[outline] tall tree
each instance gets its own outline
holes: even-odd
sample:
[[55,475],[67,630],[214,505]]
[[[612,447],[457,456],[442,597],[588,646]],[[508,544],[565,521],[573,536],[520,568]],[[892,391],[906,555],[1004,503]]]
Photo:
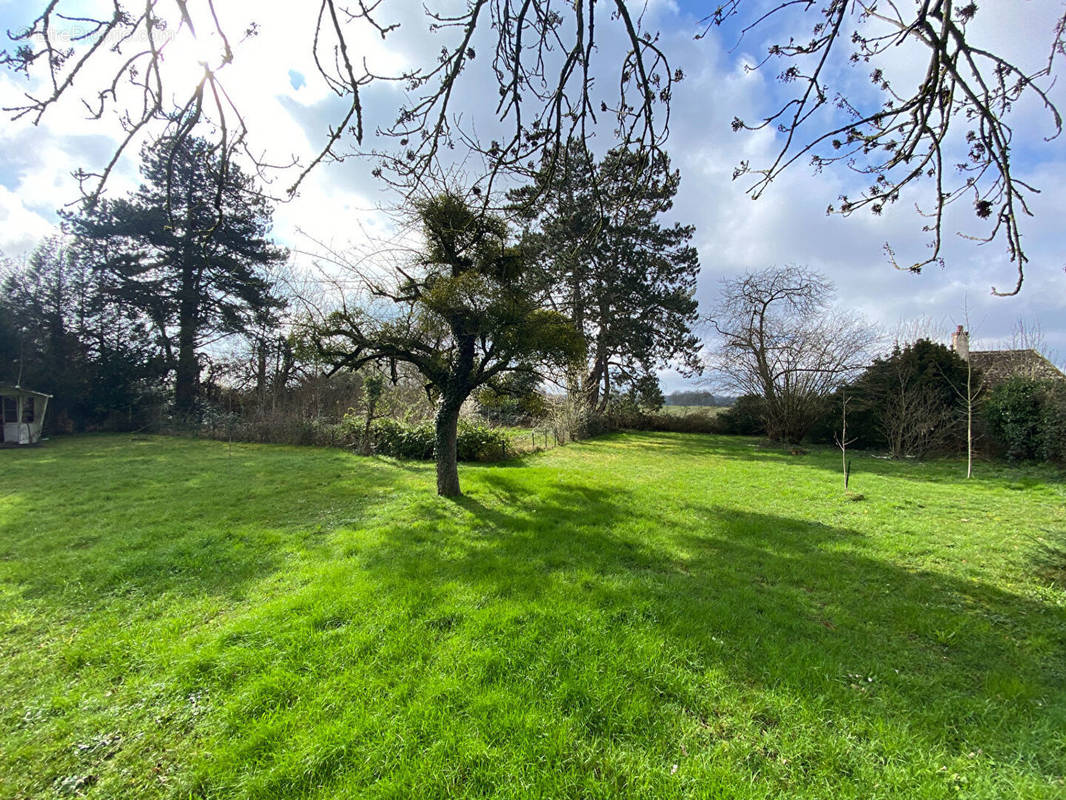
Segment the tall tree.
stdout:
[[12,268],[3,282],[3,308],[19,334],[18,353],[13,363],[5,365],[5,380],[14,383],[22,379],[28,386],[45,379],[59,396],[52,408],[57,413],[67,409],[72,401],[71,392],[66,390],[83,382],[85,354],[82,345],[82,334],[92,313],[92,275],[59,237],[52,237],[40,243],[21,266]]
[[719,301],[710,321],[720,337],[720,344],[712,359],[712,366],[729,385],[743,395],[762,397],[765,428],[771,439],[799,443],[819,418],[825,398],[866,364],[868,350],[875,337],[873,331],[857,317],[831,310],[832,287],[819,273],[793,266],[757,270],[723,282]]
[[69,228],[79,237],[87,257],[107,275],[107,288],[114,299],[140,312],[149,320],[175,378],[175,408],[179,417],[188,417],[195,412],[200,372],[199,350],[207,344],[229,334],[247,332],[280,305],[264,270],[287,258],[287,252],[269,241],[272,207],[256,190],[253,179],[220,157],[218,149],[201,138],[161,140],[142,152],[144,184],[128,198],[88,203],[82,213],[68,216]]
[[591,409],[603,410],[613,391],[647,381],[657,368],[672,364],[691,371],[698,370],[698,341],[691,329],[697,319],[697,302],[694,296],[699,264],[697,251],[690,243],[695,228],[677,223],[664,225],[660,217],[670,210],[681,179],[665,154],[652,157],[622,148],[612,150],[598,163],[582,141],[573,138],[560,153],[549,153],[534,183],[511,193],[510,198],[530,226],[525,240],[551,277],[553,305],[569,316],[585,341],[590,362],[580,384]]
[[57,237],[43,241],[22,265],[12,266],[3,281],[0,316],[7,334],[0,379],[12,383],[21,380],[22,384],[54,394],[48,424],[58,429],[91,427],[105,423],[120,412],[128,423],[143,400],[148,384],[161,378],[158,355],[143,324],[131,310],[112,302],[102,287],[104,276],[90,267],[70,241]]
[[444,497],[461,494],[457,466],[457,428],[461,406],[478,387],[489,386],[513,372],[530,368],[533,360],[563,365],[580,353],[580,342],[566,318],[544,306],[545,288],[544,276],[532,268],[520,249],[508,244],[508,228],[502,219],[475,211],[456,193],[446,192],[416,203],[426,247],[412,268],[397,268],[393,286],[372,282],[372,293],[395,304],[390,313],[374,319],[365,309],[346,309],[329,314],[317,330],[318,350],[338,369],[357,369],[371,362],[387,363],[395,380],[397,362],[411,363],[426,379],[427,389],[436,399],[436,460],[438,493]]

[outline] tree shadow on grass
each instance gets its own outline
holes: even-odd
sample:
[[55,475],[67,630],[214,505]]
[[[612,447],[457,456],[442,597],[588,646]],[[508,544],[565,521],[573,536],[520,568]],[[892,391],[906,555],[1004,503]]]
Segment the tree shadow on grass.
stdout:
[[[547,639],[516,660],[529,663],[506,680],[518,687],[557,637],[576,637],[580,654],[603,670],[603,645],[623,651],[637,641],[659,641],[658,664],[640,663],[648,655],[633,652],[629,677],[634,694],[653,695],[665,714],[679,709],[708,731],[723,711],[713,689],[691,676],[722,676],[775,726],[788,726],[781,709],[793,704],[870,744],[888,727],[925,746],[962,754],[979,749],[995,758],[1026,761],[1045,776],[1055,776],[1066,755],[1063,744],[1047,738],[1063,713],[1066,652],[1066,611],[983,583],[907,567],[873,556],[858,531],[732,508],[687,503],[688,518],[700,521],[679,530],[676,518],[647,511],[632,493],[559,482],[539,494],[528,493],[502,473],[483,476],[491,503],[470,495],[454,504],[475,519],[473,536],[411,540],[399,532],[363,557],[366,570],[419,579],[430,594],[443,602],[456,585],[529,612],[499,620],[501,647],[519,636],[531,613],[545,625]],[[597,709],[596,730],[599,735],[624,735],[621,712],[615,718],[593,684],[577,708]],[[616,675],[601,675],[603,686],[614,687]],[[441,524],[449,514],[438,505]]]
[[[849,449],[854,477],[860,479],[864,475],[901,479],[929,484],[955,484],[970,486],[1007,487],[1021,490],[1045,484],[1066,484],[1066,470],[1051,464],[1012,464],[1000,461],[977,461],[974,478],[965,479],[965,458],[937,457],[925,459],[893,459],[880,452]],[[831,446],[802,444],[797,448],[787,445],[778,445],[750,437],[728,436],[712,434],[675,434],[652,432],[631,432],[626,434],[646,446],[668,451],[683,457],[702,458],[712,456],[730,460],[772,465],[791,465],[841,475],[840,452]]]
[[[520,468],[463,469],[468,495],[449,502],[433,496],[431,473],[332,452],[310,464],[286,449],[258,448],[250,458],[220,454],[192,463],[180,452],[92,487],[80,501],[104,519],[34,543],[32,531],[49,512],[47,493],[26,486],[19,502],[0,510],[0,564],[25,596],[44,598],[62,613],[128,593],[133,602],[160,594],[233,596],[284,568],[289,555],[319,548],[312,566],[284,594],[206,627],[184,666],[164,668],[188,693],[205,690],[232,728],[205,729],[203,749],[231,759],[205,780],[204,795],[227,796],[261,778],[264,796],[307,796],[343,784],[332,796],[367,794],[388,764],[406,769],[395,795],[444,796],[447,788],[428,772],[442,765],[485,787],[501,785],[521,769],[571,769],[573,796],[624,796],[628,776],[648,768],[665,776],[680,744],[709,752],[723,742],[740,743],[743,762],[716,755],[741,783],[783,774],[801,787],[807,765],[822,764],[822,775],[843,783],[875,763],[905,763],[916,775],[927,752],[983,752],[998,762],[1044,776],[1059,775],[1066,753],[1052,732],[1063,715],[1066,611],[984,584],[878,559],[862,532],[659,493],[650,496],[565,473],[539,484]],[[364,520],[377,492],[401,489],[406,481],[415,494],[405,496],[402,521]],[[140,511],[122,518],[100,496],[140,497]],[[708,445],[681,443],[681,455],[702,458]],[[188,495],[208,486],[212,502],[199,509]],[[244,752],[227,740],[247,736],[259,743]],[[311,733],[331,731],[337,746],[331,750]],[[581,461],[595,464],[598,444],[590,442]],[[77,481],[77,467],[48,478]],[[635,760],[609,759],[627,747]]]
[[1066,530],[1054,530],[1046,529],[1037,540],[1034,564],[1036,572],[1043,580],[1061,590],[1066,590]]

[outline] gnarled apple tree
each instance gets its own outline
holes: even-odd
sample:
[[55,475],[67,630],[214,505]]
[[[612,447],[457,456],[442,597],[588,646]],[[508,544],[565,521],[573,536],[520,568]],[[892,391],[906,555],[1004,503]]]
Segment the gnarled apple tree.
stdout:
[[356,369],[373,362],[388,364],[395,376],[397,362],[411,363],[427,380],[427,390],[437,401],[436,428],[437,490],[441,496],[461,495],[457,466],[457,428],[461,407],[471,393],[516,371],[532,369],[532,364],[564,366],[582,355],[580,338],[567,318],[545,306],[546,288],[543,272],[533,269],[519,248],[510,245],[508,228],[503,219],[478,212],[456,193],[446,192],[415,203],[425,239],[425,248],[412,266],[396,268],[391,286],[379,281],[370,283],[372,295],[392,302],[389,314],[374,316],[362,306],[329,313],[314,333],[319,351],[336,369]]

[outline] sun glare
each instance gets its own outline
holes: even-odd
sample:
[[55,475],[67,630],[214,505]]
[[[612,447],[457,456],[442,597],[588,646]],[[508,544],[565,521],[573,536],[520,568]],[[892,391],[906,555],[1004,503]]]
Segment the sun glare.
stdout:
[[225,48],[217,34],[202,34],[194,36],[187,28],[182,28],[167,42],[163,52],[163,66],[167,80],[174,81],[175,86],[198,83],[204,76],[206,69],[217,70],[224,65]]

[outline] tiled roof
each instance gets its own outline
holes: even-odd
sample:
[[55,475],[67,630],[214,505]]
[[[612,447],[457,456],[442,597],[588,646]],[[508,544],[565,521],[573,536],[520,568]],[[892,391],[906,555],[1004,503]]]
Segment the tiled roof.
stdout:
[[1003,382],[1012,377],[1022,377],[1040,380],[1066,380],[1066,376],[1040,353],[1031,349],[1021,349],[1018,350],[970,351],[969,358],[974,367],[981,370],[987,382],[994,384]]

